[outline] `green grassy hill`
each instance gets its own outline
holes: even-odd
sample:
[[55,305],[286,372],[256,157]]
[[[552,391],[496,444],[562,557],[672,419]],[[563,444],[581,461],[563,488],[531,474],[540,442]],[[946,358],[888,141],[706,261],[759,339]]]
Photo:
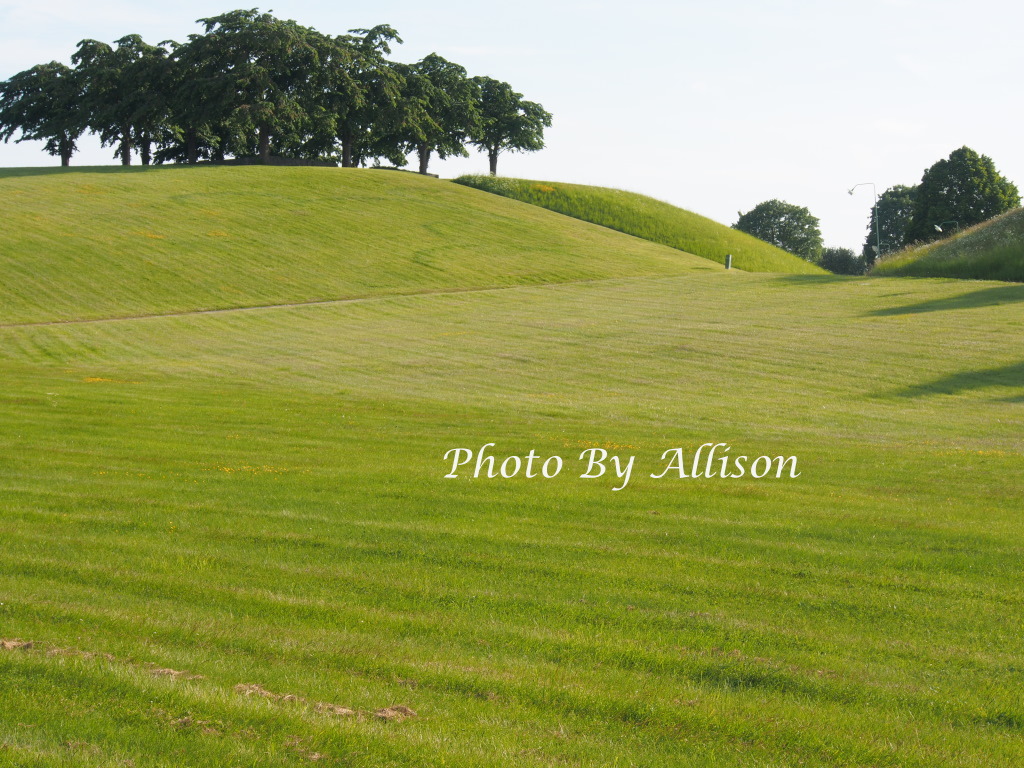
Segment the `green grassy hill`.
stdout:
[[[1024,285],[728,272],[678,253],[518,203],[406,174],[285,169],[174,169],[4,177],[6,263],[35,265],[0,283],[0,539],[0,765],[37,767],[350,766],[356,768],[607,766],[1010,766],[1023,764],[1024,522],[1021,517]],[[653,479],[665,450],[710,442],[728,443],[733,454],[799,457],[797,479]],[[447,478],[446,450],[494,443],[495,455],[564,456],[566,470],[554,479]],[[637,461],[630,482],[581,478],[580,452],[596,446]],[[253,303],[342,295],[377,292],[359,301],[251,308]],[[559,251],[508,243],[542,229],[563,235]],[[160,264],[199,270],[205,278],[170,280]],[[431,278],[413,258],[427,246],[440,269]],[[75,203],[101,223],[59,216]],[[208,236],[215,210],[230,238]],[[230,244],[265,222],[249,246]]]
[[702,216],[640,194],[607,188],[489,176],[462,176],[455,182],[525,202],[687,252],[724,264],[726,254],[733,254],[733,267],[746,271],[807,274],[826,274],[821,268],[758,239]]
[[873,267],[872,274],[888,276],[945,277],[965,279],[1024,282],[1024,209],[1016,209],[943,240],[903,251],[880,261]]
[[6,202],[0,251],[0,322],[110,316],[362,297],[390,294],[681,273],[721,267],[704,259],[623,236],[602,228],[414,174],[323,168],[283,168],[169,167],[148,169],[0,170],[0,192]]

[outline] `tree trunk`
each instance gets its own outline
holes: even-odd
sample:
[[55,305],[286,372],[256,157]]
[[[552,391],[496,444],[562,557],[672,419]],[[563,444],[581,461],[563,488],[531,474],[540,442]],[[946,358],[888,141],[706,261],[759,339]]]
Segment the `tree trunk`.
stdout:
[[490,171],[490,175],[495,176],[497,175],[498,150],[495,148],[489,148],[488,152]]
[[121,132],[121,140],[119,150],[120,158],[122,166],[129,166],[131,163],[131,130],[129,126],[124,126]]
[[152,157],[151,152],[152,141],[147,133],[143,132],[140,139],[140,151],[141,161],[144,166],[150,165]]
[[270,134],[269,127],[264,124],[259,127],[259,149],[258,149],[261,162],[265,164],[269,162],[270,156]]
[[212,149],[211,155],[211,159],[216,162],[225,162],[227,154],[232,147],[232,138],[230,130],[224,128],[221,132],[217,134],[217,139]]
[[189,130],[186,135],[186,162],[190,164],[194,164],[198,162],[199,155],[198,146],[198,139],[195,130]]
[[62,167],[69,167],[72,153],[71,141],[65,138],[61,138],[59,145],[59,149]]
[[352,153],[352,149],[353,139],[351,134],[344,134],[342,137],[342,167],[349,168],[354,167]]
[[419,174],[428,174],[428,168],[431,152],[431,148],[425,144],[421,144],[418,149],[419,159]]

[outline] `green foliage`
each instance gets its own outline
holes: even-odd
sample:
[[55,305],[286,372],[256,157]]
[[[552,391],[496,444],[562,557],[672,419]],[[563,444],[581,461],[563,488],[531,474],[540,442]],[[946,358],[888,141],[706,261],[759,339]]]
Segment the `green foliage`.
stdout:
[[847,275],[858,275],[865,273],[865,264],[864,260],[856,256],[852,249],[844,248],[828,247],[823,249],[818,263],[824,269],[834,274]]
[[86,112],[89,128],[98,135],[104,145],[117,147],[115,157],[119,157],[123,165],[130,164],[131,151],[134,146],[140,150],[144,164],[150,164],[152,144],[169,117],[170,106],[168,102],[166,83],[169,76],[166,49],[145,43],[139,35],[128,35],[116,41],[116,48],[95,40],[82,40],[72,58],[78,76],[82,79],[83,99],[82,109]]
[[45,152],[61,157],[62,165],[67,166],[76,148],[77,140],[86,128],[86,118],[80,106],[82,95],[82,83],[73,70],[57,62],[50,62],[16,74],[9,79],[0,83],[0,139],[6,142],[18,133],[16,141],[37,140],[45,141]]
[[452,156],[467,156],[465,144],[473,134],[479,120],[479,85],[469,78],[464,68],[432,52],[414,65],[395,65],[403,79],[396,113],[390,124],[382,130],[376,141],[375,151],[398,165],[405,165],[405,155],[417,153],[420,173],[427,173],[431,156],[434,152],[442,159]]
[[391,52],[391,42],[403,42],[396,31],[388,25],[379,25],[371,29],[354,29],[349,36],[336,38],[336,51],[326,63],[331,82],[324,108],[336,119],[335,133],[342,146],[342,167],[358,166],[373,150],[375,137],[384,133],[396,120],[404,79],[395,67],[383,57]]
[[977,280],[995,280],[1024,282],[1024,209],[1018,208],[942,240],[904,250],[875,264],[872,274],[888,276],[942,277]]
[[318,115],[312,103],[315,97],[338,83],[329,81],[320,62],[327,46],[325,38],[314,30],[258,12],[239,10],[201,20],[206,34],[190,36],[189,51],[181,58],[197,76],[189,84],[191,101],[204,103],[205,123],[235,123],[241,130],[257,134],[257,154],[264,159],[270,156],[272,140],[284,148],[299,145],[310,132]]
[[870,267],[878,256],[875,249],[879,236],[875,228],[877,214],[881,245],[881,256],[892,254],[903,245],[912,217],[918,187],[909,187],[902,185],[897,185],[884,191],[872,208],[868,223],[866,238],[862,254],[865,263]]
[[734,255],[733,267],[747,271],[809,273],[821,273],[820,268],[755,238],[702,216],[640,194],[607,188],[498,177],[469,175],[458,178],[455,182],[525,202],[703,257],[724,264],[727,253]]
[[911,222],[907,229],[903,244],[926,243],[945,236],[934,227],[952,221],[964,229],[1020,206],[1020,196],[1016,186],[997,171],[991,158],[984,156],[965,146],[952,152],[948,159],[941,160],[926,170],[917,191]]
[[480,93],[479,119],[470,141],[488,154],[491,175],[497,175],[497,163],[500,153],[508,151],[537,151],[544,147],[543,135],[544,129],[552,125],[552,116],[539,104],[524,100],[521,94],[515,92],[509,84],[486,77],[476,77],[475,81]]
[[806,208],[775,199],[759,204],[746,213],[740,213],[738,220],[733,227],[811,262],[816,262],[820,257],[823,246],[818,219]]
[[[433,53],[411,66],[388,61],[392,44],[402,42],[395,29],[385,24],[334,37],[255,9],[234,11],[199,20],[205,32],[191,35],[183,45],[170,40],[153,47],[134,34],[118,39],[115,47],[96,40],[82,40],[72,58],[77,68],[62,74],[57,90],[51,71],[55,64],[32,70],[54,81],[43,92],[27,71],[0,86],[0,131],[51,141],[47,151],[63,153],[66,164],[78,136],[87,127],[99,135],[104,145],[115,146],[123,165],[130,165],[133,148],[139,150],[143,163],[223,161],[229,156],[270,158],[272,154],[296,159],[339,160],[346,168],[382,158],[403,166],[409,153],[417,153],[421,172],[426,173],[431,156],[466,155],[470,140],[490,153],[493,168],[498,152],[535,150],[543,146],[542,134],[552,117],[538,105],[521,99],[506,83],[469,78],[464,68]],[[486,129],[480,122],[480,109],[489,109]],[[489,83],[486,97],[481,93],[481,82]],[[40,117],[40,105],[51,104]]]

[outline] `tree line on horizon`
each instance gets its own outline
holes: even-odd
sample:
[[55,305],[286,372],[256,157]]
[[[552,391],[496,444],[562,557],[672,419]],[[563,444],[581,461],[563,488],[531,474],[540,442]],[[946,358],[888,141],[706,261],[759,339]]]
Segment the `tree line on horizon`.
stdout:
[[426,174],[431,157],[468,156],[467,145],[486,152],[493,175],[501,152],[542,150],[544,129],[551,126],[552,116],[538,103],[527,101],[508,84],[485,76],[470,77],[463,67],[434,53],[411,65],[388,60],[393,44],[403,42],[395,30],[386,24],[334,36],[254,10],[237,10],[198,20],[205,30],[182,43],[167,40],[153,46],[134,34],[117,39],[113,45],[90,39],[79,42],[70,67],[56,61],[38,65],[0,82],[0,139],[44,140],[46,151],[67,167],[85,131],[98,135],[103,146],[114,147],[123,165],[130,165],[134,150],[144,165],[169,162],[190,163],[252,157],[266,163],[272,156],[311,161],[333,161],[350,168],[384,160],[401,167],[414,154],[420,172]]
[[882,257],[906,247],[928,242],[947,236],[951,230],[965,229],[1021,206],[1021,200],[1018,188],[998,171],[990,157],[963,146],[925,170],[921,181],[915,186],[895,185],[879,195],[869,217],[867,238],[862,251],[865,259],[875,260],[875,255]]
[[876,260],[902,249],[948,236],[951,229],[965,229],[1019,207],[1022,202],[1017,187],[998,172],[991,158],[964,146],[926,169],[920,183],[913,187],[897,185],[886,190],[877,198],[869,217],[867,238],[859,257],[850,248],[825,248],[822,239],[819,220],[807,208],[775,199],[762,202],[746,213],[741,212],[733,227],[766,241],[837,274],[861,274],[869,270]]

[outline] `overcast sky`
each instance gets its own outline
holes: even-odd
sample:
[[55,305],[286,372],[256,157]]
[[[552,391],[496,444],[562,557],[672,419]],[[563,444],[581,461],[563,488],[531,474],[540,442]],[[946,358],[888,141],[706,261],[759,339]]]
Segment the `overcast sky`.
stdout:
[[[498,170],[504,175],[611,186],[645,193],[729,224],[759,202],[774,197],[807,207],[820,218],[826,244],[861,249],[872,199],[869,186],[849,196],[846,189],[860,182],[875,182],[879,193],[895,183],[916,184],[925,168],[964,144],[992,157],[1001,173],[1024,188],[1024,100],[1022,94],[1024,7],[1019,3],[897,0],[663,2],[651,0],[570,2],[529,0],[491,5],[474,0],[379,0],[370,4],[294,0],[262,4],[259,8],[332,34],[388,22],[405,40],[392,57],[409,63],[432,51],[463,65],[471,72],[505,80],[555,115],[545,151],[502,157]],[[0,0],[0,79],[50,59],[67,62],[79,39],[111,40],[135,32],[149,41],[182,40],[199,29],[194,20],[235,8],[229,0],[184,1],[162,4],[98,0]],[[0,145],[0,166],[53,165],[57,161],[27,143]],[[470,158],[431,164],[444,177],[487,170],[486,156],[474,153]],[[112,152],[85,138],[72,164],[113,164]]]

